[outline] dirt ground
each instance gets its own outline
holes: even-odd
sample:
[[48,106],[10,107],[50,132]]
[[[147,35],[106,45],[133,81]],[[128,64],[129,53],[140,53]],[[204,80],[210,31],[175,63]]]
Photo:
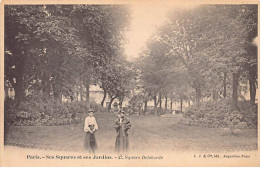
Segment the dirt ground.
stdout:
[[[252,129],[242,130],[237,134],[225,134],[222,129],[214,128],[210,128],[194,127],[178,123],[180,119],[181,115],[175,115],[173,116],[129,116],[132,122],[132,128],[130,132],[130,151],[155,152],[182,151],[215,151],[219,152],[226,151],[248,151],[257,149],[257,129]],[[52,150],[73,151],[77,152],[82,151],[84,135],[83,128],[83,123],[75,125],[57,126],[10,126],[6,131],[5,141],[9,148],[13,148],[9,145],[14,145],[19,147],[28,148]],[[103,152],[113,153],[116,135],[114,128],[114,120],[116,119],[113,115],[103,114],[97,114],[96,117],[99,128],[96,134],[96,137],[98,145],[98,150]]]

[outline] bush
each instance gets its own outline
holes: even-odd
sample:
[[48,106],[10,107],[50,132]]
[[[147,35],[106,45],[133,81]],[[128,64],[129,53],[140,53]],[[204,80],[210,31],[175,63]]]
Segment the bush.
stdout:
[[238,110],[232,110],[232,103],[230,100],[224,99],[226,100],[218,101],[213,101],[205,102],[201,103],[200,107],[194,106],[190,107],[190,109],[185,112],[183,118],[180,123],[196,126],[210,127],[221,128],[242,129],[257,128],[257,106],[253,105],[249,102],[239,102],[239,105]]
[[143,111],[142,108],[143,104],[143,100],[144,96],[141,94],[137,94],[133,96],[129,102],[128,110],[128,114],[136,114],[140,115]]
[[100,113],[109,112],[106,110],[108,109],[101,106],[101,105],[93,101],[90,101],[90,106],[95,112]]
[[[34,95],[24,100],[18,104],[14,101],[8,98],[5,102],[5,124],[8,125],[60,125],[73,124],[81,122],[84,118],[87,111],[89,109],[84,101],[80,102],[75,102],[67,103],[69,102],[64,103],[55,99],[52,97],[48,97],[44,95]],[[106,109],[93,102],[92,101],[89,106],[97,112],[102,112]]]

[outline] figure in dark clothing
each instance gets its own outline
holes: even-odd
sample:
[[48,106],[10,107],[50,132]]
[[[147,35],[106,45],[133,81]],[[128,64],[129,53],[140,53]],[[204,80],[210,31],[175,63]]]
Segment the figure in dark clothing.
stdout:
[[120,111],[119,110],[118,117],[115,122],[115,127],[117,134],[115,146],[115,151],[118,153],[126,153],[128,151],[129,147],[129,131],[131,127],[131,120],[129,118],[125,117],[125,115],[124,111]]

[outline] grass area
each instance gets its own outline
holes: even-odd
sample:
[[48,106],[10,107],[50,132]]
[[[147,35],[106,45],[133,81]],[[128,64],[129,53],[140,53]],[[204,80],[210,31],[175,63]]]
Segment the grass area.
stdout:
[[[170,117],[144,116],[128,116],[132,121],[132,128],[130,132],[130,149],[133,151],[145,151],[150,152],[158,151],[162,152],[173,151],[231,151],[252,150],[257,149],[257,129],[249,129],[243,130],[237,135],[230,134],[226,135],[223,135],[222,130],[217,128],[206,128],[189,126],[178,123],[180,119],[180,115]],[[82,150],[84,137],[83,126],[83,121],[82,124],[61,126],[11,126],[6,129],[5,141],[8,143],[20,143],[30,147],[35,147],[39,146],[46,149],[69,150],[78,151]],[[103,114],[95,114],[99,127],[99,129],[96,134],[99,150],[105,152],[113,152],[116,135],[114,128],[114,122],[115,118],[113,115]]]

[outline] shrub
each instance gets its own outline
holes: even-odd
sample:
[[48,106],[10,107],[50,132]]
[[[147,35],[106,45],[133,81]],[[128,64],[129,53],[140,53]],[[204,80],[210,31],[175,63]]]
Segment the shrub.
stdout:
[[203,102],[199,107],[195,106],[191,106],[190,109],[185,112],[183,118],[180,123],[196,126],[226,128],[236,129],[240,129],[257,128],[257,106],[253,105],[249,102],[239,102],[239,105],[238,110],[232,110],[232,103],[230,100],[226,99],[225,100],[219,101],[215,101]]
[[93,101],[90,101],[90,106],[95,112],[102,113],[107,112],[107,109],[103,107],[99,104]]
[[[5,124],[8,125],[49,125],[47,126],[54,125],[61,125],[72,124],[81,122],[84,118],[85,114],[89,108],[84,101],[80,102],[73,102],[69,103],[69,102],[64,103],[55,99],[52,97],[48,97],[42,94],[38,94],[33,96],[29,97],[18,104],[14,100],[9,99],[5,101]],[[97,112],[104,112],[106,109],[93,102],[91,102],[89,106]]]

